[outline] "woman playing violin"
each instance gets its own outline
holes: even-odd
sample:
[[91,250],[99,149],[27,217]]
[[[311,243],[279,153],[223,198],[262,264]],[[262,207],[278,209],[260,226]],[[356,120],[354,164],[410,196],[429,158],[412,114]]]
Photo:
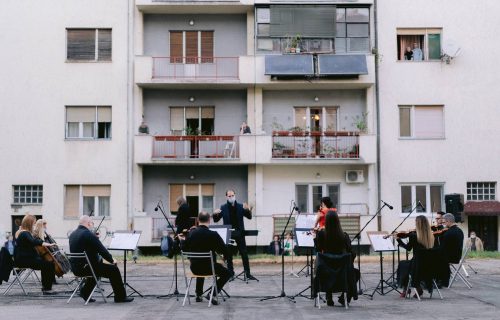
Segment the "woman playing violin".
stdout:
[[16,240],[15,257],[14,259],[16,267],[25,268],[29,268],[37,270],[41,270],[42,282],[42,292],[45,294],[53,294],[52,288],[52,284],[54,277],[54,264],[43,260],[39,256],[35,248],[37,246],[49,247],[54,245],[39,239],[35,239],[32,235],[33,229],[36,219],[33,215],[27,214],[23,219],[19,230],[17,231],[15,236]]
[[[429,249],[434,247],[434,237],[429,223],[426,217],[422,215],[416,216],[415,222],[416,230],[408,233],[399,233],[396,235],[396,239],[399,245],[409,251],[413,249]],[[406,287],[408,280],[412,260],[408,261],[401,261],[398,266],[398,277],[400,285],[404,290],[400,297],[405,297],[407,288]],[[409,240],[406,244],[400,239],[407,236]],[[424,292],[421,287],[416,287],[417,290],[420,295]]]
[[334,207],[333,209],[333,204],[330,198],[331,197],[323,197],[321,200],[321,204],[317,210],[317,214],[315,224],[313,228],[317,230],[325,228],[325,219],[326,215],[329,210],[337,211]]

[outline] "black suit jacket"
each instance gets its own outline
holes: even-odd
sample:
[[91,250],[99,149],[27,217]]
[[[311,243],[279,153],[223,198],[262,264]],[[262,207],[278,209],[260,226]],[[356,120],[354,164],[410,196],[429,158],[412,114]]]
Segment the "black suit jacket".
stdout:
[[179,234],[185,229],[189,230],[191,227],[195,225],[195,219],[191,215],[189,207],[186,203],[183,203],[178,209],[177,215],[175,221],[175,223],[177,227],[177,231],[175,231]]
[[[190,252],[204,252],[213,251],[214,264],[216,260],[215,252],[225,256],[226,256],[226,247],[223,240],[217,232],[211,230],[207,227],[201,224],[200,226],[190,231],[183,245],[183,251]],[[191,264],[192,271],[199,270],[206,270],[207,272],[211,272],[210,263],[210,259],[192,259]]]
[[[250,219],[252,219],[252,213],[249,209],[244,209],[242,204],[238,203],[235,200],[234,205],[236,206],[237,224],[239,230],[244,231],[245,229],[243,217]],[[229,208],[230,204],[226,202],[227,203],[220,207],[221,213],[218,215],[213,215],[214,222],[218,222],[222,217],[224,225],[232,225],[231,220],[230,212]]]
[[[113,257],[100,241],[95,234],[93,234],[90,230],[83,226],[79,225],[77,229],[71,233],[69,239],[70,253],[81,253],[85,251],[91,263],[93,268],[95,269],[99,262],[101,257],[110,263],[113,263]],[[72,259],[71,263],[73,270],[79,271],[83,270],[86,263],[85,259]]]
[[462,252],[464,237],[463,231],[456,225],[454,225],[445,232],[441,238],[441,248],[443,253],[447,258],[448,263],[459,263],[462,255]]

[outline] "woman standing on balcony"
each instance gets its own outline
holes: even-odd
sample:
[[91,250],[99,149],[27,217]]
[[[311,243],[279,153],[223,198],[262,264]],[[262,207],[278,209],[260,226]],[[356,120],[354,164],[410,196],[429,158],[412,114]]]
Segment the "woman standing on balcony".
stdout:
[[251,132],[250,127],[245,123],[247,122],[242,122],[241,126],[240,127],[240,134],[251,134]]

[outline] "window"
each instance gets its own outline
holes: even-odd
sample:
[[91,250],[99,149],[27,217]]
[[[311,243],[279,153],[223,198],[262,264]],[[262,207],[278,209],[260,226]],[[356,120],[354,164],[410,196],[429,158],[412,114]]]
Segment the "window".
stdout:
[[66,218],[77,218],[82,215],[105,216],[110,216],[110,205],[111,185],[65,185],[65,193],[64,216]]
[[170,107],[170,126],[172,134],[199,135],[197,134],[208,135],[213,135],[214,131],[214,107]]
[[399,106],[399,129],[400,131],[399,136],[402,138],[429,139],[435,139],[444,138],[444,106]]
[[67,33],[67,60],[72,61],[111,61],[112,55],[112,34],[111,29],[66,29]]
[[491,200],[495,200],[496,188],[496,182],[467,182],[467,200],[475,200],[482,201]]
[[370,15],[369,8],[337,8],[336,13],[337,17],[336,22],[335,53],[365,53],[370,51],[370,41],[369,22]]
[[43,185],[13,185],[13,204],[43,204]]
[[111,139],[111,107],[107,106],[93,106],[89,107],[85,106],[66,106],[66,139]]
[[214,184],[170,184],[170,196],[169,194],[170,211],[173,215],[177,213],[178,207],[176,200],[180,195],[187,199],[191,212],[197,213],[202,210],[209,212],[213,212],[214,208]]
[[326,131],[324,130],[333,131],[337,131],[337,107],[295,107],[294,109],[295,117],[295,126],[299,127],[305,130],[316,131]]
[[340,184],[297,184],[295,189],[296,195],[297,205],[301,212],[312,213],[316,213],[316,209],[321,203],[321,198],[327,196],[331,198],[334,207],[338,207],[339,203],[339,192]]
[[421,28],[419,29],[397,29],[397,38],[398,60],[422,61],[423,60],[440,60],[441,56],[441,35],[442,29],[437,29]]
[[401,185],[401,213],[408,213],[417,206],[415,205],[420,201],[425,208],[424,211],[419,205],[414,212],[421,213],[428,213],[442,211],[443,203],[443,185],[430,183],[431,184],[405,184]]
[[188,64],[209,63],[213,63],[214,59],[214,31],[170,31],[170,63],[183,63]]

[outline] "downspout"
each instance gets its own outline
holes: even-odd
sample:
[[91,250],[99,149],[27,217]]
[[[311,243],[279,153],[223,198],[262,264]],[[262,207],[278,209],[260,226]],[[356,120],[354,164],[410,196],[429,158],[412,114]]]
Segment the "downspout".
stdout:
[[[381,168],[380,145],[380,110],[379,75],[379,58],[378,35],[378,7],[377,0],[374,0],[374,22],[375,44],[375,88],[376,125],[376,139],[377,179],[377,204],[380,204],[381,198]],[[382,223],[381,215],[378,215],[377,220],[377,230],[381,231],[382,227],[381,223]]]
[[133,39],[134,14],[133,16],[134,8],[134,0],[128,0],[127,17],[127,110],[126,115],[127,117],[126,122],[127,132],[126,136],[127,150],[127,161],[126,165],[127,169],[126,179],[127,195],[126,205],[127,219],[127,230],[134,230],[133,221],[133,188],[132,184],[133,166],[133,125],[134,121],[133,112],[133,62],[132,56],[134,51],[132,37]]

